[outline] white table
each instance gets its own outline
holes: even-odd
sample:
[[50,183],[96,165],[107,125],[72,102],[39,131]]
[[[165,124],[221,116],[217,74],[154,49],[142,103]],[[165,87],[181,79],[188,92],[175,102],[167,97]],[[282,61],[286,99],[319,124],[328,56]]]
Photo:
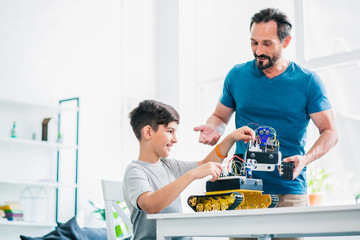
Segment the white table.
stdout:
[[157,240],[172,239],[169,237],[176,236],[211,237],[253,237],[261,239],[265,239],[273,237],[297,237],[301,236],[305,237],[324,236],[347,236],[360,235],[360,205],[342,205],[340,206],[297,207],[244,210],[238,210],[214,212],[181,213],[159,214],[149,214],[147,219],[156,219],[157,223]]

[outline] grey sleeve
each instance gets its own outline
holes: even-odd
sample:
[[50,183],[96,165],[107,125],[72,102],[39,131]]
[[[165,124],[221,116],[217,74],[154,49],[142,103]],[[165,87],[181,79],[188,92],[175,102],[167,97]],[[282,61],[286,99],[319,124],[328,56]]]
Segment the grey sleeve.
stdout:
[[138,206],[137,201],[138,197],[145,192],[153,191],[153,190],[150,185],[148,178],[146,174],[141,168],[137,167],[129,167],[126,172],[125,175],[124,179],[124,183],[126,191],[124,193],[126,197],[133,207],[137,209],[141,210]]
[[187,172],[197,167],[198,167],[198,162],[196,161],[189,162],[177,160],[175,159],[167,159],[169,162],[174,171],[175,177],[178,178]]

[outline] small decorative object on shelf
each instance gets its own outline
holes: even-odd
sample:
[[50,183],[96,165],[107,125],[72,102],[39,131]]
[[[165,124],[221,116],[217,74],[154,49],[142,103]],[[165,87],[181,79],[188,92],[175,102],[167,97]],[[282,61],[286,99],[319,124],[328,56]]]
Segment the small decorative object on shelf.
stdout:
[[42,139],[40,140],[44,141],[47,141],[48,139],[48,124],[51,119],[52,118],[44,118],[43,122],[42,123]]
[[23,191],[20,196],[20,202],[23,207],[24,216],[24,220],[26,221],[33,222],[43,222],[48,220],[49,218],[49,199],[48,194],[44,187],[26,187]]
[[16,138],[17,137],[16,130],[16,123],[14,120],[13,125],[13,126],[11,130],[11,138]]

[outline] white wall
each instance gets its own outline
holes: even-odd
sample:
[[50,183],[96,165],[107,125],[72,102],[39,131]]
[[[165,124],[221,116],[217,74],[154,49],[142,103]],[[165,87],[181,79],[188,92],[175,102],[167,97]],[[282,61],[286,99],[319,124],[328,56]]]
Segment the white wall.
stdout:
[[[137,143],[128,123],[127,114],[142,98],[153,98],[155,92],[153,70],[152,12],[152,1],[80,0],[50,1],[36,0],[32,1],[20,0],[11,1],[3,0],[0,5],[0,98],[51,104],[56,104],[59,99],[80,96],[79,178],[79,212],[82,223],[87,225],[98,224],[87,220],[88,213],[93,210],[88,203],[89,199],[102,206],[102,198],[100,178],[121,178],[124,170],[123,158],[137,158]],[[127,144],[122,146],[123,140]]]

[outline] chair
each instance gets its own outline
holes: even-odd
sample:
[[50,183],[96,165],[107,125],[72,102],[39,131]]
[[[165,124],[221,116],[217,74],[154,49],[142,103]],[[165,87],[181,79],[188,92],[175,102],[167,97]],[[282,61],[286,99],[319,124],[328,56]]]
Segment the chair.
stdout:
[[125,202],[122,189],[122,182],[120,181],[102,180],[102,186],[103,196],[105,204],[106,223],[107,229],[107,236],[108,240],[116,240],[115,226],[116,226],[115,219],[113,214],[114,210],[119,215],[121,219],[128,227],[130,231],[130,234],[132,234],[132,225],[129,217],[120,206],[118,202]]

